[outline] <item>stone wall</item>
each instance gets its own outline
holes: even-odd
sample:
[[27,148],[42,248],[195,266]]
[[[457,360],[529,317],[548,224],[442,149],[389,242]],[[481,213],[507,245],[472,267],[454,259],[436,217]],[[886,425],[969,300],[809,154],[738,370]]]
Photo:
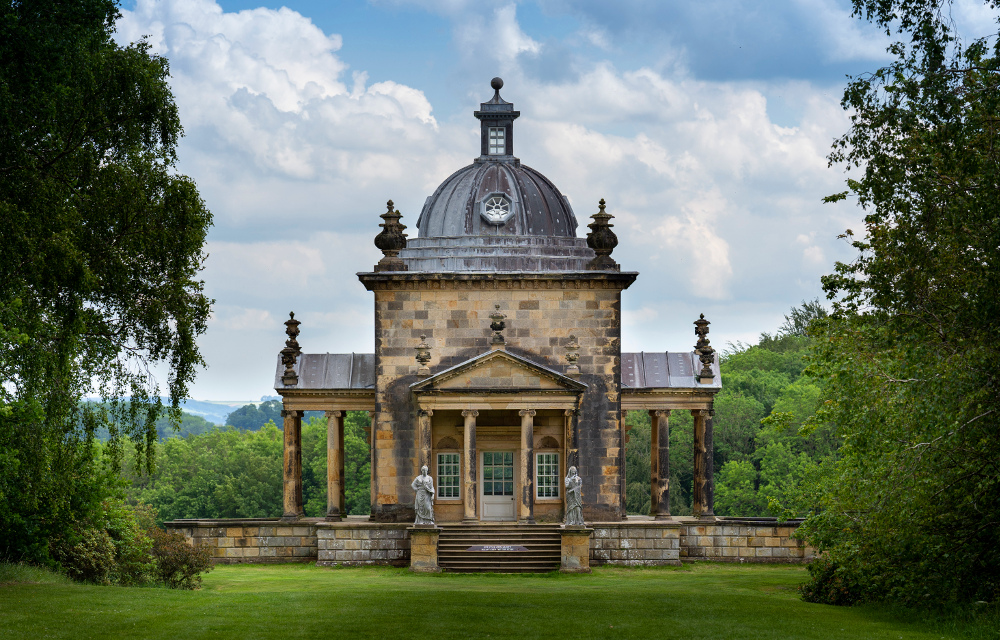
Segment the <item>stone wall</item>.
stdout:
[[682,525],[680,536],[681,560],[705,560],[743,562],[778,562],[799,563],[808,561],[815,557],[815,549],[792,537],[801,521],[791,521],[779,524],[772,520],[756,519],[751,520],[728,519],[710,524],[690,523]]
[[212,549],[212,561],[216,564],[245,563],[311,562],[317,560],[317,547],[316,524],[315,520],[303,520],[290,525],[273,519],[252,520],[248,519],[200,520],[176,520],[164,524],[168,529],[180,531],[196,546],[206,546]]
[[594,532],[590,540],[591,565],[622,565],[633,566],[656,565],[680,565],[681,526],[671,523],[649,522],[596,523],[592,525]]
[[410,542],[408,528],[413,524],[384,524],[368,522],[360,523],[345,522],[337,523],[322,522],[316,528],[318,547],[316,560],[318,566],[346,566],[379,565],[406,566],[410,564]]
[[[408,567],[410,560],[409,523],[372,523],[367,516],[356,516],[341,522],[326,522],[319,519],[304,519],[292,524],[271,520],[178,520],[166,523],[167,528],[182,532],[194,545],[211,547],[213,562],[217,564],[240,563],[315,562],[322,566],[388,565]],[[815,557],[815,550],[791,537],[800,522],[777,523],[772,519],[723,519],[715,522],[632,520],[621,522],[591,523],[594,532],[590,539],[590,564],[636,566],[680,564],[685,561],[707,560],[728,562],[803,563]]]

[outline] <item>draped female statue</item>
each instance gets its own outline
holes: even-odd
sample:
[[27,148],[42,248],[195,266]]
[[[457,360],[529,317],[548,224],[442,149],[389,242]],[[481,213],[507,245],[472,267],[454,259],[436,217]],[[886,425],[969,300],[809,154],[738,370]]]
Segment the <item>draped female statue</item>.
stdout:
[[416,513],[415,524],[419,525],[424,524],[434,524],[433,504],[434,488],[433,480],[428,474],[428,467],[425,465],[421,467],[421,473],[412,482],[411,487],[416,493],[414,508]]
[[582,480],[578,474],[575,466],[571,466],[568,470],[565,480],[566,494],[566,513],[564,523],[569,526],[585,526],[582,514]]

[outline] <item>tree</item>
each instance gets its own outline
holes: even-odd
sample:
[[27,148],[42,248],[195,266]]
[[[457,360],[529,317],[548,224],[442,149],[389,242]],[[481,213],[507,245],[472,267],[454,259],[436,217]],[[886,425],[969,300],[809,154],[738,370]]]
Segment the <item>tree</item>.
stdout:
[[268,400],[258,404],[247,404],[227,415],[226,424],[231,425],[243,430],[257,430],[269,422],[277,424],[282,424],[281,412],[282,404],[280,400]]
[[[158,365],[165,367],[174,418],[201,361],[195,338],[205,331],[210,304],[197,277],[204,260],[203,246],[211,218],[192,181],[173,172],[176,145],[182,130],[168,82],[168,61],[152,54],[144,41],[120,48],[111,38],[118,13],[114,0],[10,0],[0,5],[0,234],[0,478],[0,557],[45,559],[47,539],[98,506],[108,483],[94,456],[93,433],[102,426],[109,429],[112,459],[120,459],[121,435],[128,435],[148,465],[157,434],[155,424],[162,408],[159,384],[150,372]],[[103,397],[102,403],[80,402],[87,394]]]
[[[864,235],[844,232],[858,253],[853,262],[836,264],[835,272],[822,280],[833,303],[832,317],[820,321],[814,375],[824,381],[825,400],[819,418],[835,425],[843,443],[835,476],[826,487],[822,508],[802,529],[828,555],[831,570],[815,571],[816,579],[848,584],[849,601],[889,599],[918,604],[997,599],[1000,595],[1000,295],[1000,46],[1000,34],[963,43],[947,18],[947,4],[939,0],[854,0],[854,11],[889,31],[894,28],[910,37],[889,47],[897,59],[887,67],[849,82],[842,105],[853,112],[851,130],[837,141],[829,159],[861,174],[848,180],[848,191],[826,198],[832,202],[853,195],[866,214]],[[808,593],[829,593],[814,582]]]

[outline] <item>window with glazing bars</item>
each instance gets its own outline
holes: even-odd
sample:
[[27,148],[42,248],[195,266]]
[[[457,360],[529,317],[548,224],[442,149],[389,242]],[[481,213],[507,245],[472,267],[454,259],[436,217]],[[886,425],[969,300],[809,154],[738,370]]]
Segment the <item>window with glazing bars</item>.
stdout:
[[489,155],[503,155],[506,153],[505,134],[505,128],[501,127],[491,127],[489,130]]
[[437,480],[438,486],[437,499],[460,499],[459,486],[460,472],[459,453],[439,453],[437,456]]
[[559,489],[560,474],[559,457],[559,453],[538,453],[536,456],[536,498],[557,498],[560,496]]

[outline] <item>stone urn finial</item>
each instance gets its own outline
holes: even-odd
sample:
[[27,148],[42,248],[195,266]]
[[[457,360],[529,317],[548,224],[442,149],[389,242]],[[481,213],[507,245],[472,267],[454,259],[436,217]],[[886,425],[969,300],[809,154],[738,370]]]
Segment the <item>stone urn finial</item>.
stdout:
[[383,252],[384,256],[375,267],[375,271],[404,271],[408,269],[405,264],[399,257],[399,252],[407,246],[407,238],[404,232],[406,226],[400,223],[401,213],[393,208],[394,204],[392,200],[387,200],[387,212],[380,215],[384,222],[379,225],[382,229],[376,236],[374,240],[375,246]]
[[702,368],[697,377],[701,383],[711,382],[714,378],[714,374],[712,370],[712,366],[714,359],[715,350],[710,346],[710,342],[707,337],[709,330],[710,321],[705,319],[704,314],[700,314],[700,318],[694,322],[695,326],[695,333],[698,338],[695,348],[695,352],[702,364]]
[[281,361],[285,368],[281,379],[283,384],[287,386],[295,386],[298,382],[298,376],[294,369],[298,356],[301,355],[301,350],[297,341],[297,337],[300,332],[299,328],[300,322],[294,318],[294,312],[290,312],[290,319],[285,322],[287,338],[284,348],[280,351],[281,357]]
[[595,252],[596,257],[588,263],[587,268],[591,270],[605,270],[618,271],[621,267],[609,256],[618,243],[617,235],[610,228],[614,226],[608,222],[614,217],[605,211],[606,205],[603,197],[599,203],[599,212],[592,215],[593,222],[587,225],[591,230],[587,236],[587,244]]
[[430,375],[430,370],[428,365],[431,359],[430,346],[426,341],[426,335],[420,335],[421,342],[415,347],[416,353],[415,358],[419,365],[416,375],[425,377]]
[[491,341],[491,346],[495,349],[504,347],[505,341],[502,331],[506,328],[505,320],[506,316],[500,312],[500,305],[496,303],[494,312],[489,316],[491,320],[490,329],[494,332]]

